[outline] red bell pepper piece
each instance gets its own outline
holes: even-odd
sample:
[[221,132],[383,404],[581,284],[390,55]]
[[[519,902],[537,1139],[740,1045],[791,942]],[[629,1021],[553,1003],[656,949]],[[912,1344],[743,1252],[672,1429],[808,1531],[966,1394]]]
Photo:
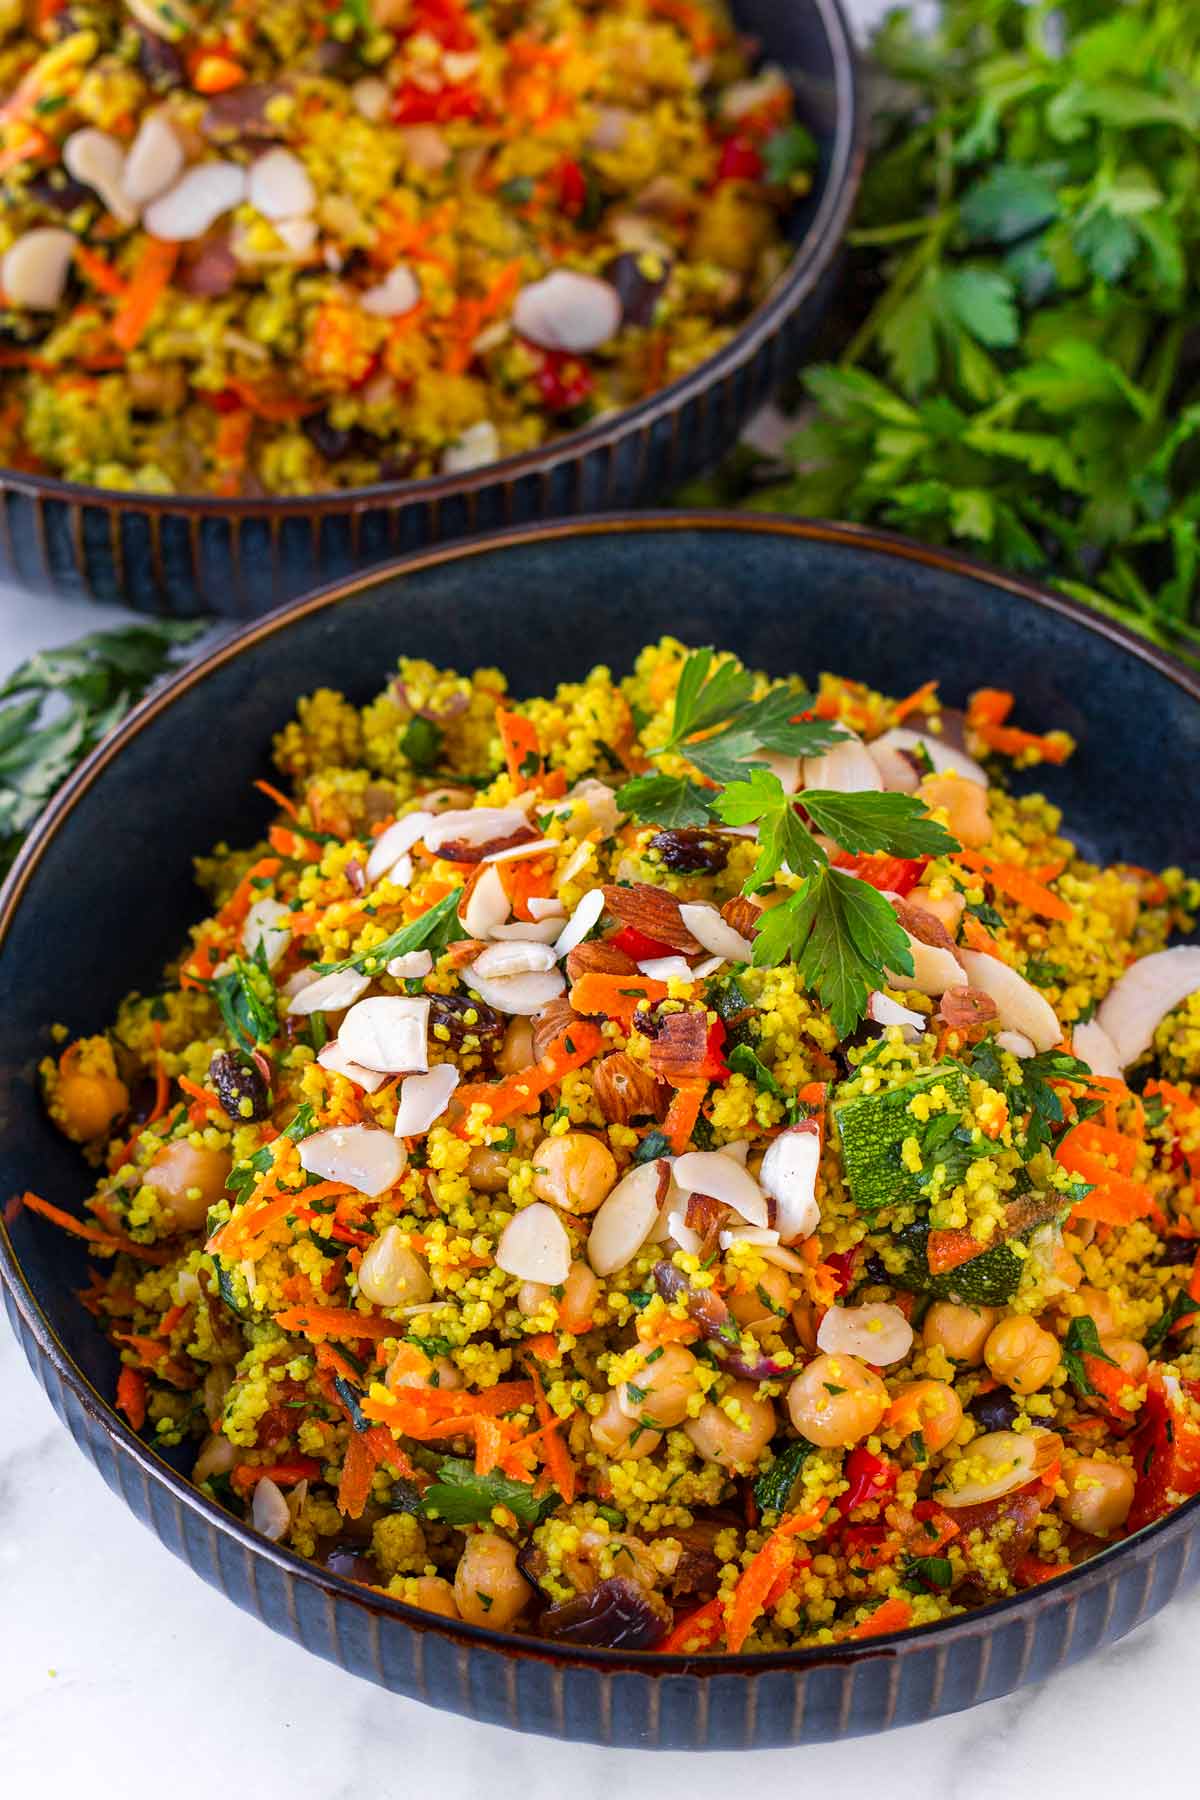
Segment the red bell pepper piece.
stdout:
[[706,1041],[705,1056],[701,1071],[702,1076],[709,1081],[723,1081],[729,1077],[730,1070],[724,1059],[723,1050],[726,1037],[726,1027],[722,1021],[716,1020],[710,1027]]
[[859,1254],[857,1247],[844,1252],[834,1253],[825,1259],[826,1266],[834,1271],[837,1281],[837,1296],[846,1293],[853,1284],[855,1267]]
[[674,947],[652,937],[635,927],[626,925],[607,941],[622,951],[635,962],[675,956],[681,954]]
[[836,1502],[838,1509],[844,1519],[868,1502],[883,1504],[894,1496],[899,1474],[898,1467],[888,1458],[877,1456],[860,1444],[849,1453],[843,1468],[843,1477],[850,1484],[848,1490]]
[[567,156],[558,164],[555,174],[559,209],[568,217],[575,218],[584,210],[588,196],[587,181],[579,162]]
[[752,142],[741,136],[734,136],[724,143],[719,161],[716,178],[718,183],[733,180],[749,182],[760,182],[766,168],[761,154]]
[[846,870],[880,891],[891,891],[903,897],[907,895],[917,886],[928,863],[929,858],[907,859],[881,854],[864,854],[856,855],[841,851],[834,859],[834,867]]
[[890,1541],[891,1529],[885,1525],[862,1524],[845,1526],[839,1536],[839,1547],[849,1563],[861,1571],[871,1571],[893,1560],[897,1552],[897,1546]]
[[1165,1515],[1184,1499],[1200,1493],[1200,1421],[1192,1416],[1188,1401],[1200,1403],[1200,1381],[1163,1376],[1160,1366],[1152,1364],[1147,1385],[1147,1396],[1139,1428],[1131,1441],[1137,1478],[1133,1503],[1126,1525],[1131,1532]]
[[565,352],[548,350],[542,352],[541,363],[535,377],[540,396],[545,407],[552,413],[571,412],[585,403],[591,396],[594,386],[594,377],[588,365],[577,357]]

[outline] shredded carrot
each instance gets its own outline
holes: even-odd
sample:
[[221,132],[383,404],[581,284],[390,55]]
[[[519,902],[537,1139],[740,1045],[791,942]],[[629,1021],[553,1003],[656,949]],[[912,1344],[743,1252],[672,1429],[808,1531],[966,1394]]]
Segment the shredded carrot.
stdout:
[[[26,161],[47,154],[53,147],[52,142],[45,133],[31,126],[20,140],[5,147],[0,153],[0,173],[4,173]],[[77,257],[84,246],[78,245],[76,252]]]
[[506,765],[510,778],[517,792],[522,792],[536,785],[543,769],[543,758],[536,727],[523,715],[497,707],[496,718]]
[[984,688],[970,696],[966,715],[968,725],[992,749],[1002,754],[1016,756],[1027,750],[1035,750],[1043,760],[1058,764],[1064,762],[1071,753],[1072,743],[1065,733],[1040,735],[1005,725],[1014,705],[1014,695],[1009,691]]
[[683,1154],[691,1140],[708,1084],[702,1080],[679,1084],[675,1089],[668,1110],[663,1121],[662,1130],[674,1155]]
[[963,914],[962,923],[963,936],[968,948],[1003,960],[995,940],[978,919],[972,914],[968,912]]
[[1031,912],[1041,917],[1058,920],[1070,920],[1074,915],[1070,905],[1037,880],[1026,870],[1017,865],[997,862],[978,850],[964,849],[958,853],[955,860],[983,877],[997,891],[1004,893]]
[[365,1315],[348,1308],[300,1305],[274,1315],[275,1322],[282,1330],[310,1336],[314,1334],[344,1339],[381,1339],[400,1335],[401,1328],[393,1320]]
[[145,1422],[147,1394],[147,1384],[145,1374],[128,1366],[122,1366],[117,1380],[116,1401],[118,1406],[125,1414],[134,1431],[140,1431]]
[[912,1607],[908,1601],[897,1596],[886,1600],[867,1618],[852,1628],[848,1635],[851,1639],[861,1640],[908,1628],[912,1620]]
[[93,286],[105,294],[116,297],[123,297],[127,290],[125,281],[107,260],[80,241],[75,248],[75,260]]
[[302,832],[290,830],[273,824],[268,831],[268,841],[282,856],[301,861],[319,861],[324,853],[324,846],[306,837]]
[[727,1647],[732,1654],[739,1653],[761,1612],[772,1589],[785,1569],[790,1568],[795,1556],[794,1537],[817,1526],[829,1503],[823,1500],[809,1512],[794,1514],[782,1520],[742,1574],[735,1589],[726,1628]]
[[1085,1153],[1092,1152],[1115,1159],[1117,1171],[1127,1176],[1132,1173],[1137,1159],[1137,1143],[1123,1133],[1089,1118],[1077,1125],[1061,1139],[1059,1146],[1059,1160],[1063,1161],[1062,1154],[1064,1147],[1072,1155],[1080,1151]]
[[638,974],[623,976],[588,972],[572,985],[570,996],[571,1004],[575,1011],[588,1016],[601,1015],[629,1025],[642,1002],[656,1003],[668,996],[668,984]]
[[171,1306],[163,1315],[158,1327],[158,1335],[162,1337],[169,1337],[171,1333],[188,1311],[190,1303],[182,1302]]
[[985,1248],[966,1227],[930,1231],[927,1238],[926,1251],[929,1270],[932,1275],[941,1275],[949,1272],[982,1253]]
[[60,1228],[93,1244],[100,1248],[128,1254],[154,1266],[165,1266],[174,1259],[170,1252],[142,1245],[121,1233],[86,1223],[29,1191],[20,1195],[20,1205],[46,1219]]
[[553,1333],[546,1332],[534,1335],[527,1339],[524,1348],[525,1354],[533,1357],[542,1362],[549,1362],[557,1359],[558,1353],[557,1340]]
[[263,1465],[241,1464],[235,1466],[231,1473],[231,1482],[234,1487],[244,1492],[251,1490],[263,1479],[270,1479],[280,1486],[293,1486],[304,1480],[314,1479],[321,1474],[322,1464],[313,1457],[297,1456],[273,1464]]
[[137,345],[148,326],[159,300],[168,286],[175,268],[179,250],[178,245],[146,236],[135,268],[111,323],[111,336],[122,350],[130,351]]
[[373,1431],[360,1433],[352,1430],[347,1442],[338,1491],[338,1509],[353,1520],[360,1517],[370,1497],[375,1473],[382,1459],[393,1447],[390,1434],[379,1427]]
[[198,1108],[202,1108],[205,1113],[228,1119],[229,1116],[216,1096],[186,1076],[176,1076],[177,1084],[181,1090],[190,1095],[196,1103]]
[[931,679],[922,684],[907,696],[897,701],[892,709],[894,720],[898,723],[915,711],[924,710],[924,703],[937,695],[938,679]]
[[544,1455],[547,1469],[565,1504],[569,1506],[575,1498],[577,1482],[575,1466],[565,1445],[552,1429],[557,1418],[550,1409],[540,1375],[532,1364],[527,1364],[532,1385],[535,1408],[541,1428],[545,1434]]
[[[499,1384],[480,1394],[471,1394],[458,1390],[403,1388],[386,1395],[370,1394],[360,1403],[366,1416],[419,1441],[445,1436],[465,1435],[473,1431],[477,1419],[517,1411],[534,1401],[534,1389],[529,1381],[512,1381]],[[394,1336],[397,1328],[393,1324],[389,1329]]]
[[496,1083],[472,1084],[458,1089],[455,1100],[462,1113],[462,1121],[457,1128],[462,1135],[472,1106],[483,1103],[489,1108],[492,1123],[533,1111],[545,1090],[560,1083],[566,1074],[590,1061],[605,1042],[599,1029],[588,1021],[570,1026],[559,1041],[551,1047],[539,1062]]

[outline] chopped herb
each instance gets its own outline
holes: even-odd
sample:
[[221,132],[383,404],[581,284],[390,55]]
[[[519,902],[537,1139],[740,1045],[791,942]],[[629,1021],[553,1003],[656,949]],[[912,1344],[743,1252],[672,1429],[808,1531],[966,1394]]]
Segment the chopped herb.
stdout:
[[1068,978],[1067,973],[1060,965],[1048,959],[1030,956],[1027,960],[1024,972],[1026,979],[1036,986],[1042,988],[1063,985]]
[[435,957],[450,944],[462,940],[466,935],[459,922],[457,909],[464,890],[457,888],[447,895],[419,918],[400,928],[380,943],[336,962],[312,965],[318,974],[339,973],[352,968],[368,974],[378,974],[394,958],[422,949],[428,948]]
[[533,199],[535,192],[535,182],[531,176],[518,176],[505,181],[499,185],[497,192],[500,199],[506,204],[512,206],[520,206],[528,204]]
[[250,1053],[258,1046],[270,1043],[279,1033],[277,991],[266,957],[265,944],[260,940],[251,959],[236,955],[232,957],[230,971],[204,983],[215,1002],[226,1029],[236,1045]]
[[966,902],[965,910],[991,931],[998,931],[1004,929],[1005,921],[1003,917],[993,906],[986,902],[980,902],[974,903]]
[[900,1568],[901,1585],[909,1592],[920,1593],[932,1590],[948,1590],[953,1580],[953,1569],[950,1559],[940,1556],[907,1557]]
[[784,1090],[775,1077],[749,1045],[743,1043],[734,1047],[727,1059],[729,1068],[753,1081],[758,1091],[768,1093],[781,1100],[785,1099]]
[[1095,1395],[1097,1390],[1088,1376],[1084,1357],[1089,1355],[1116,1367],[1114,1360],[1103,1351],[1097,1326],[1089,1315],[1072,1317],[1063,1345],[1062,1359],[1064,1367],[1078,1395],[1085,1397]]
[[803,1463],[814,1447],[808,1440],[799,1437],[785,1446],[776,1456],[771,1464],[754,1482],[754,1497],[760,1512],[772,1511],[783,1514],[787,1509]]
[[355,1432],[361,1433],[371,1429],[371,1423],[361,1409],[362,1394],[346,1378],[336,1373],[333,1378],[333,1385],[349,1416]]
[[444,733],[439,724],[417,715],[409,723],[399,737],[399,749],[415,770],[425,773],[438,767],[444,744]]
[[777,185],[789,184],[795,176],[815,167],[819,155],[816,142],[806,128],[798,123],[792,123],[776,131],[767,139],[763,148],[763,159],[768,180]]
[[1185,1291],[1181,1291],[1174,1298],[1162,1317],[1147,1333],[1143,1341],[1145,1348],[1149,1351],[1156,1349],[1182,1320],[1200,1312],[1200,1301],[1193,1298]]
[[632,1161],[634,1165],[640,1165],[671,1155],[670,1145],[663,1133],[652,1129],[642,1140],[633,1154]]
[[486,1476],[477,1475],[472,1464],[462,1459],[449,1458],[442,1461],[438,1469],[438,1479],[424,1492],[424,1506],[448,1525],[459,1527],[470,1524],[487,1522],[496,1506],[505,1506],[523,1527],[532,1529],[561,1504],[557,1490],[551,1489],[539,1498],[534,1495],[529,1485],[513,1480],[495,1471]]

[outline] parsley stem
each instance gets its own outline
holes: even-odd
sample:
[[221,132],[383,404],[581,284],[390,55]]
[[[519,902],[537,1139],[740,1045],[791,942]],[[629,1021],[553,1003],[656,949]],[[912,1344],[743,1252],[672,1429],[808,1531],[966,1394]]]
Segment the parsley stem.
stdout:
[[930,231],[914,249],[893,276],[888,290],[854,335],[840,359],[842,368],[852,367],[860,360],[886,324],[906,300],[911,289],[939,256],[944,242],[958,219],[958,210],[956,206],[932,218]]

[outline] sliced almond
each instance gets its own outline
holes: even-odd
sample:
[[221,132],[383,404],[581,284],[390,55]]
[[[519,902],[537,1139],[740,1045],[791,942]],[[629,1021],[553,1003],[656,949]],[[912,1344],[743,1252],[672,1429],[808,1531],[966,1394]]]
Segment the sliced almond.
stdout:
[[604,911],[605,899],[603,889],[596,888],[588,891],[581,899],[555,943],[555,954],[561,960],[585,939],[598,922]]
[[366,864],[366,876],[369,883],[374,883],[382,879],[394,866],[399,859],[421,840],[427,827],[433,823],[433,813],[426,811],[417,811],[405,815],[388,826],[375,841]]
[[540,1282],[552,1288],[565,1282],[571,1264],[571,1245],[567,1232],[554,1208],[538,1200],[519,1212],[504,1227],[496,1249],[495,1261],[502,1270],[520,1280]]
[[882,790],[883,782],[879,769],[859,737],[847,734],[820,756],[804,759],[804,787],[808,790],[823,790],[840,793]]
[[959,955],[967,976],[967,984],[993,999],[1002,1027],[1020,1032],[1031,1039],[1039,1051],[1049,1051],[1062,1040],[1062,1030],[1056,1015],[1042,993],[1015,970],[992,955],[961,949]]
[[1120,1058],[1115,1045],[1102,1025],[1097,1020],[1093,1019],[1074,1026],[1072,1030],[1072,1045],[1075,1056],[1089,1066],[1094,1075],[1119,1079],[1123,1074]]
[[562,921],[560,917],[550,917],[535,921],[515,921],[493,927],[493,941],[533,942],[543,944],[551,944],[556,941],[561,929]]
[[348,1057],[336,1039],[324,1045],[317,1057],[318,1064],[323,1067],[341,1075],[368,1093],[374,1093],[389,1079],[385,1073],[365,1068]]
[[317,1012],[340,1012],[353,1005],[370,985],[370,977],[356,970],[344,970],[317,977],[292,994],[287,1008],[290,1015],[307,1016]]
[[404,1146],[389,1132],[365,1125],[332,1128],[312,1134],[300,1142],[299,1151],[301,1166],[308,1172],[330,1181],[343,1182],[368,1197],[376,1197],[391,1188],[404,1172],[407,1156]]
[[949,986],[970,985],[964,967],[949,950],[925,944],[907,933],[909,952],[913,962],[913,973],[910,977],[885,970],[888,985],[901,990],[914,990],[932,997],[940,996]]
[[673,980],[690,982],[694,976],[691,966],[681,955],[662,958],[652,958],[641,961],[636,965],[639,972],[652,980],[666,983]]
[[769,1223],[766,1197],[758,1182],[736,1160],[717,1151],[690,1151],[677,1158],[672,1170],[674,1182],[685,1192],[707,1195],[733,1208],[747,1223],[766,1227]]
[[806,1120],[781,1132],[772,1142],[764,1156],[759,1175],[760,1186],[775,1201],[774,1220],[780,1242],[787,1246],[811,1236],[820,1223],[820,1212],[815,1189],[821,1154],[821,1133],[816,1120]]
[[681,904],[680,915],[684,927],[691,932],[702,948],[731,962],[749,965],[753,957],[753,944],[726,921],[716,907],[701,902]]
[[391,959],[387,965],[387,974],[396,979],[420,979],[429,975],[433,968],[433,957],[428,949],[412,951]]
[[379,996],[358,1002],[348,1010],[338,1034],[338,1043],[351,1059],[365,1067],[390,1073],[423,1072],[428,1066],[427,1038],[430,1002],[426,997]]
[[246,954],[253,958],[261,945],[268,968],[275,968],[286,953],[292,941],[290,926],[281,925],[281,921],[291,919],[290,910],[280,902],[270,897],[264,897],[251,905],[242,928],[241,941]]
[[524,811],[514,806],[506,808],[477,807],[466,809],[451,809],[438,814],[433,824],[423,833],[427,849],[436,854],[445,843],[455,841],[477,846],[524,831],[528,823]]
[[1122,1069],[1127,1068],[1150,1048],[1157,1027],[1167,1015],[1200,988],[1200,946],[1189,945],[1167,949],[1136,960],[1123,974],[1100,1005],[1096,1018],[1115,1049]]
[[924,1034],[928,1021],[923,1015],[902,1005],[876,989],[869,995],[867,1005],[867,1017],[883,1027],[900,1026],[909,1042]]
[[649,1238],[658,1217],[659,1207],[670,1181],[670,1167],[663,1158],[630,1170],[615,1186],[593,1216],[587,1247],[587,1257],[597,1276],[606,1277],[627,1266]]
[[565,909],[561,901],[556,897],[529,896],[527,906],[533,920],[539,922],[565,918]]
[[251,1508],[251,1520],[256,1530],[272,1541],[280,1541],[291,1525],[291,1515],[286,1498],[278,1485],[269,1476],[261,1476],[256,1483]]
[[406,1076],[400,1085],[395,1130],[397,1138],[424,1136],[444,1112],[460,1080],[460,1072],[451,1064],[440,1064],[425,1073]]
[[533,1016],[565,993],[565,980],[557,967],[547,971],[535,971],[498,978],[491,978],[471,972],[468,977],[471,986],[486,1003],[509,1016]]
[[463,927],[472,938],[488,939],[498,926],[508,922],[511,910],[509,899],[499,872],[494,866],[485,866],[471,886],[466,902],[459,915]]

